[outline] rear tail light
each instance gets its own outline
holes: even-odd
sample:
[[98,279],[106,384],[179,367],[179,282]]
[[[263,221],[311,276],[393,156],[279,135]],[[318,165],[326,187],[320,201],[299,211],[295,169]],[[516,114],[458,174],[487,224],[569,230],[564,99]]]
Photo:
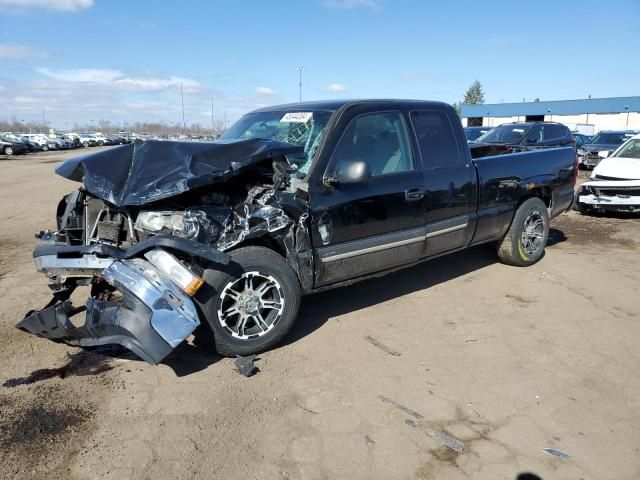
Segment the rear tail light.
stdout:
[[579,172],[579,157],[576,150],[576,153],[573,170],[573,186],[575,187],[577,180]]

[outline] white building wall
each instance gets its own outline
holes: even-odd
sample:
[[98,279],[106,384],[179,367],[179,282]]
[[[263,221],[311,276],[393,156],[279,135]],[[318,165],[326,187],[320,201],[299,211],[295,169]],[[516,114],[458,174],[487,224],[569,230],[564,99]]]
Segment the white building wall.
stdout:
[[521,121],[518,119],[520,118],[524,121],[524,117],[512,116],[514,117],[483,117],[483,126],[497,126],[506,123]]
[[[596,114],[566,115],[545,115],[544,120],[561,123],[573,130],[584,130],[584,133],[592,133],[586,130],[592,130],[593,135],[602,130],[640,130],[640,112],[630,112],[626,113]],[[525,121],[525,116],[512,116],[508,117],[484,117],[482,126],[496,126],[504,123]],[[468,118],[461,118],[463,126],[468,126]],[[579,124],[583,128],[578,128]]]

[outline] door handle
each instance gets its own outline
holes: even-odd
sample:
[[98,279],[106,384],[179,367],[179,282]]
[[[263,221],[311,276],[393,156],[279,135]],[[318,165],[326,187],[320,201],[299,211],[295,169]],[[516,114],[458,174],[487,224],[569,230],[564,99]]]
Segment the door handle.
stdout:
[[410,202],[413,201],[418,201],[424,198],[425,193],[422,187],[412,187],[405,190],[405,199]]

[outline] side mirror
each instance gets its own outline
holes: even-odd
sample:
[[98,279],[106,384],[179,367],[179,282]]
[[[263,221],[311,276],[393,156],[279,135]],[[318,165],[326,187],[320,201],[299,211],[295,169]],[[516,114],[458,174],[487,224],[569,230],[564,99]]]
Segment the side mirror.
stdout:
[[331,178],[331,183],[346,184],[363,183],[367,181],[371,178],[371,173],[368,164],[362,160],[346,160],[344,161],[339,161],[336,166],[335,171]]
[[525,141],[529,144],[533,144],[537,143],[537,138],[529,138]]
[[608,157],[610,153],[609,151],[600,151],[599,153],[598,151],[598,156],[603,159]]

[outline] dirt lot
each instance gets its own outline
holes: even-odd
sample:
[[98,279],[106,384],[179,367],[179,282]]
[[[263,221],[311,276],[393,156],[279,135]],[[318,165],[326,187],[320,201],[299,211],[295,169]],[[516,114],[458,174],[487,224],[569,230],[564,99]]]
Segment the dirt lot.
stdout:
[[[42,307],[49,299],[45,278],[35,272],[30,257],[34,231],[53,226],[54,212],[59,197],[76,186],[52,173],[61,153],[0,160],[0,299],[0,476],[7,478],[46,478],[361,479],[461,479],[636,479],[640,477],[640,254],[640,218],[581,217],[573,212],[556,220],[545,259],[524,270],[497,263],[493,250],[485,247],[443,258],[378,279],[305,298],[296,329],[279,349],[260,355],[258,375],[246,379],[233,370],[233,360],[219,358],[186,344],[155,368],[118,350],[84,351],[27,335],[12,327],[29,309]],[[432,439],[433,431],[450,435],[465,443],[460,454]],[[541,448],[554,448],[571,455],[567,460],[547,454]]]

